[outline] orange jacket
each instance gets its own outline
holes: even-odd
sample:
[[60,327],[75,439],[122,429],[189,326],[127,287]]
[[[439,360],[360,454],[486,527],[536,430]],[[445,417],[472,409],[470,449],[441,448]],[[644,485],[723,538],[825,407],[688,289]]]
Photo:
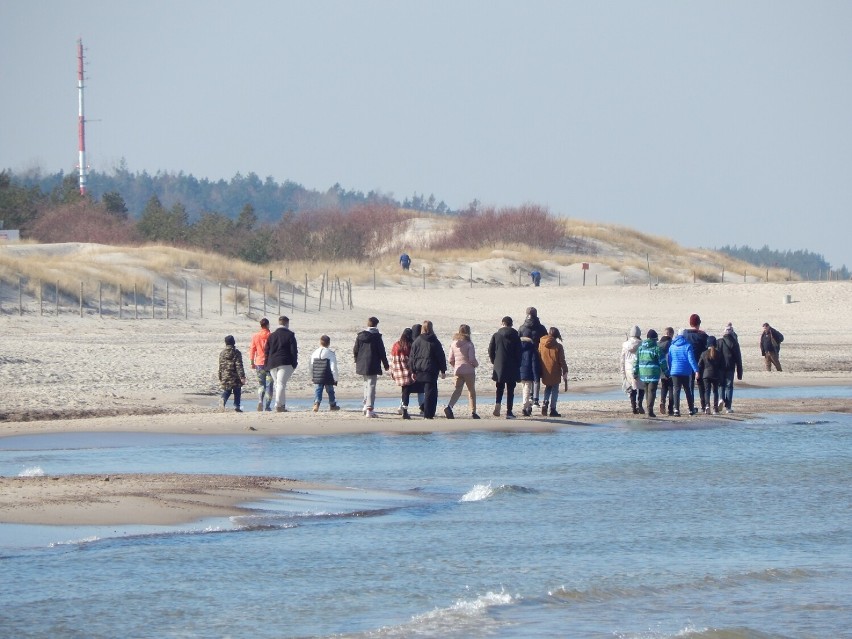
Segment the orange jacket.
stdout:
[[271,333],[269,329],[261,328],[259,332],[254,335],[251,342],[249,352],[249,358],[252,365],[259,366],[265,365],[266,360],[265,353],[265,349],[267,341]]

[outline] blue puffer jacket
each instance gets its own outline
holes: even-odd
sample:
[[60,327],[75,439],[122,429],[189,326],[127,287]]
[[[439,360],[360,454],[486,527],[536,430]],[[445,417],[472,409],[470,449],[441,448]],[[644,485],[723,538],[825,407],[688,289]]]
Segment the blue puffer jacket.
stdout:
[[521,337],[520,381],[534,381],[540,377],[540,369],[537,349],[532,338],[528,337]]
[[692,346],[683,336],[678,335],[671,344],[667,357],[670,376],[681,376],[690,375],[698,371],[698,366]]

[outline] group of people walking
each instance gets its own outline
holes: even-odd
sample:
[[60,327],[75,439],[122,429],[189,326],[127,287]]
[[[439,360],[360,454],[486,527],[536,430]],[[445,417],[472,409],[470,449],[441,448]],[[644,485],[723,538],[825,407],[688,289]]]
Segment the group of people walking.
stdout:
[[[632,326],[622,347],[620,368],[633,413],[655,416],[656,398],[660,394],[659,413],[680,417],[681,395],[685,396],[689,415],[697,414],[694,389],[697,384],[701,413],[732,412],[734,378],[742,380],[742,357],[738,336],[729,322],[720,338],[708,335],[701,329],[701,317],[691,314],[688,327],[676,333],[668,326],[661,337],[651,328],[642,339],[640,326]],[[445,417],[453,420],[455,406],[466,389],[472,419],[480,419],[477,409],[476,370],[480,365],[467,323],[459,326],[446,352],[428,319],[404,329],[387,354],[378,318],[370,317],[355,339],[353,354],[356,373],[364,380],[362,414],[374,419],[378,376],[387,371],[400,390],[399,416],[410,420],[410,406],[414,395],[420,415],[431,420],[437,413],[439,381],[450,372],[454,379],[454,389],[443,411]],[[515,329],[512,317],[503,317],[500,328],[490,337],[487,353],[495,386],[493,416],[514,419],[515,395],[520,384],[520,415],[530,417],[537,408],[543,416],[560,417],[557,406],[561,382],[567,391],[568,368],[559,328],[543,326],[535,307],[528,307],[521,328]],[[256,374],[258,394],[257,411],[286,412],[286,385],[298,365],[298,344],[287,317],[281,315],[277,329],[271,332],[268,319],[260,319],[260,329],[252,338],[249,351],[250,367]],[[325,393],[331,411],[339,410],[335,392],[339,377],[337,357],[326,334],[311,355],[311,376],[314,387],[313,412],[318,411]],[[228,335],[219,358],[219,380],[222,388],[221,407],[225,407],[232,394],[234,409],[241,413],[241,390],[247,380],[241,352],[236,348],[234,336]],[[781,370],[779,355],[783,335],[766,323],[759,343],[767,368]]]
[[[725,326],[722,337],[717,338],[701,330],[701,317],[693,313],[689,319],[689,328],[682,329],[675,335],[673,327],[667,327],[661,339],[653,328],[648,330],[643,341],[638,325],[631,328],[622,347],[620,368],[625,392],[629,395],[633,414],[646,414],[644,403],[647,399],[647,415],[655,418],[656,395],[660,391],[659,414],[680,417],[681,395],[685,396],[689,416],[699,414],[699,408],[695,406],[695,388],[697,384],[700,404],[700,412],[706,414],[732,413],[734,378],[741,381],[743,373],[742,355],[737,334],[730,322]],[[765,359],[767,372],[774,366],[779,372],[781,368],[778,355],[783,335],[765,322],[760,341],[761,352]]]
[[[445,378],[449,368],[455,380],[454,390],[443,411],[446,418],[453,419],[456,404],[466,388],[472,419],[479,419],[475,378],[479,363],[471,337],[471,327],[462,323],[454,335],[447,354],[435,333],[432,321],[426,320],[405,329],[392,346],[389,360],[377,317],[369,317],[365,328],[357,334],[353,350],[356,373],[362,377],[364,384],[362,412],[367,417],[376,417],[375,405],[378,376],[388,371],[401,391],[399,415],[410,420],[409,407],[412,395],[416,397],[419,414],[431,420],[437,413],[439,380]],[[522,392],[521,414],[529,417],[537,406],[544,416],[560,417],[557,408],[560,381],[567,387],[567,365],[560,331],[557,327],[545,328],[540,321],[536,309],[530,306],[520,330],[515,330],[511,316],[502,317],[500,328],[491,336],[487,354],[493,367],[492,379],[495,383],[495,401],[492,415],[500,417],[505,397],[505,418],[513,419],[516,386],[520,383]],[[271,332],[267,318],[260,320],[260,330],[252,337],[249,353],[251,369],[256,373],[258,388],[258,411],[286,412],[286,385],[298,365],[297,339],[289,327],[289,318],[281,315],[277,330]],[[335,393],[339,372],[336,354],[330,347],[330,337],[322,335],[319,347],[311,354],[311,374],[315,389],[313,411],[318,411],[325,393],[331,410],[338,410]],[[247,381],[241,352],[236,348],[233,336],[228,335],[219,358],[219,380],[222,388],[221,405],[223,410],[232,395],[235,412],[241,412],[241,390]],[[540,388],[544,386],[543,404],[539,403]]]

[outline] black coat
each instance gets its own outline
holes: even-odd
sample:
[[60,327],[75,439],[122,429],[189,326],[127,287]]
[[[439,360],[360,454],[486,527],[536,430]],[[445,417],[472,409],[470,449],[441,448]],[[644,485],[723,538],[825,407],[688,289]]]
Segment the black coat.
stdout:
[[298,349],[295,334],[286,327],[279,326],[268,338],[265,350],[265,369],[270,370],[285,365],[292,365],[294,369],[298,366]]
[[368,330],[361,331],[357,336],[353,350],[356,366],[356,373],[360,375],[381,375],[383,368],[388,371],[389,365],[381,333],[376,330]]
[[489,344],[488,350],[489,358],[494,368],[492,379],[498,383],[515,382],[520,381],[521,349],[521,342],[519,334],[514,328],[504,326],[494,333]]
[[728,334],[717,340],[717,345],[723,357],[725,364],[725,370],[729,372],[736,369],[737,379],[741,380],[743,372],[741,350],[737,339],[733,334]]
[[423,333],[414,340],[410,355],[410,363],[412,371],[419,381],[437,379],[439,373],[446,373],[447,367],[446,358],[443,347],[434,333]]

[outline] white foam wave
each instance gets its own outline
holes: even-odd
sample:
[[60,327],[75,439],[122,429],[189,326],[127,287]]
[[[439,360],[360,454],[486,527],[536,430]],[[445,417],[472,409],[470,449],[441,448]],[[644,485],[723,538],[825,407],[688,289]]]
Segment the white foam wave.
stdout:
[[487,484],[480,484],[474,485],[474,487],[461,497],[460,502],[472,502],[485,500],[493,496],[495,492],[490,482]]
[[41,477],[45,475],[45,474],[42,468],[38,466],[26,468],[19,473],[17,477]]
[[80,539],[55,542],[48,543],[48,547],[51,548],[64,546],[71,545],[81,545],[89,543],[93,543],[99,541],[101,538],[97,536],[91,536]]

